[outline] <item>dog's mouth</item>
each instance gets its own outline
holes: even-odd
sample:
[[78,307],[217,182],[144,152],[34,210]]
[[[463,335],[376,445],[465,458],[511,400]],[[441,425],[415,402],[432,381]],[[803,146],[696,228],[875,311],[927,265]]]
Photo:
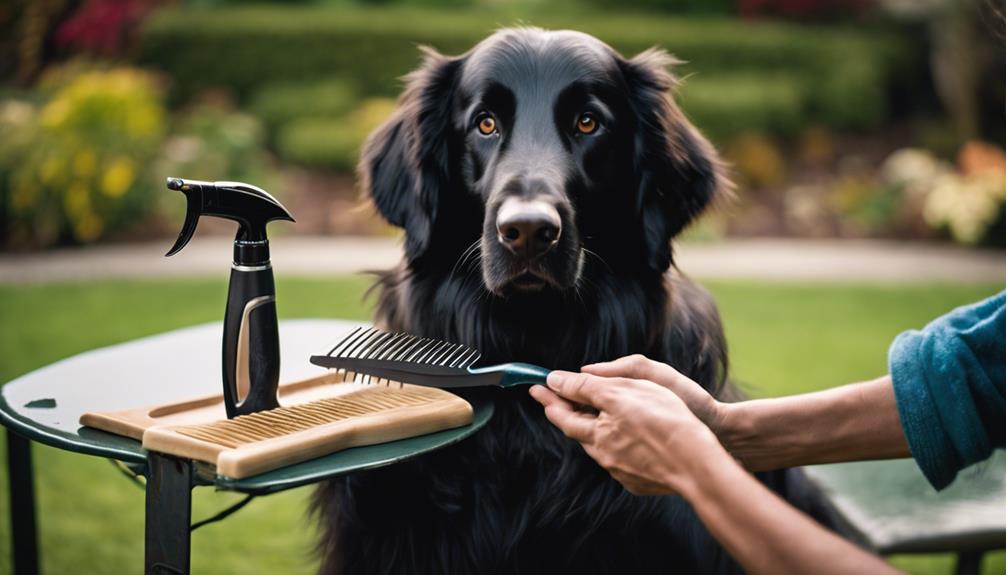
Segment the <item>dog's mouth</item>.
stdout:
[[541,275],[529,269],[525,269],[524,271],[514,276],[507,282],[507,286],[518,291],[539,291],[546,288],[550,283],[548,279]]

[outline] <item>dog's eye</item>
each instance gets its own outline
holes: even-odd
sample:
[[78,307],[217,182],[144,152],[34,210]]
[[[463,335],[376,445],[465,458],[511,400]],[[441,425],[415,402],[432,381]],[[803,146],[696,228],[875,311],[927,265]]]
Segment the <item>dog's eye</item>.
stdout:
[[495,118],[489,114],[484,114],[479,120],[477,126],[481,134],[486,135],[491,135],[497,131],[497,124]]
[[578,118],[576,126],[579,133],[584,134],[592,134],[598,129],[598,123],[592,114],[588,113],[584,113]]

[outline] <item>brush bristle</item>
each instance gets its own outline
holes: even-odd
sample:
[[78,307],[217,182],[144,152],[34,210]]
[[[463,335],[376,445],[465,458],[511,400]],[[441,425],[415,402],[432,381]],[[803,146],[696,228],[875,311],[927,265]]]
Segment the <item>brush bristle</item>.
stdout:
[[296,405],[282,407],[209,423],[174,427],[174,431],[186,436],[230,448],[238,447],[285,436],[347,419],[421,405],[443,400],[443,393],[429,388],[415,387],[393,390],[375,386],[362,388],[358,391]]

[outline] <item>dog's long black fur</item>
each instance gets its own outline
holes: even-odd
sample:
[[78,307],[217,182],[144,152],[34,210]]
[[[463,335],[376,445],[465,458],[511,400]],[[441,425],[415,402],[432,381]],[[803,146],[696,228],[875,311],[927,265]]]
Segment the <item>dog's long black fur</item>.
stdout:
[[[596,39],[577,33],[518,29],[500,31],[463,56],[449,58],[427,50],[423,66],[409,77],[396,114],[365,143],[360,172],[365,190],[386,220],[406,230],[405,259],[399,267],[380,275],[377,322],[386,328],[470,345],[482,351],[486,362],[521,361],[574,371],[584,364],[639,353],[672,365],[716,394],[728,394],[726,344],[716,308],[708,293],[674,269],[670,239],[730,187],[713,148],[687,121],[672,101],[671,58],[657,50],[626,60]],[[497,413],[485,429],[459,444],[406,463],[330,481],[316,492],[315,507],[322,524],[320,547],[323,573],[363,574],[378,573],[732,573],[741,570],[705,530],[688,504],[679,498],[632,496],[543,418],[542,408],[528,397],[526,389],[469,391],[494,395]],[[563,219],[563,240],[549,257],[575,259],[575,270],[557,259],[539,272],[549,281],[544,289],[510,289],[501,273],[491,224],[507,179],[524,183],[538,175],[520,171],[544,154],[554,154],[541,171],[554,176],[540,185],[553,191]],[[577,114],[577,89],[597,97],[605,131],[589,142],[564,133],[565,113]],[[820,517],[817,496],[794,470],[761,475],[762,480],[795,504]],[[491,104],[501,127],[498,141],[473,136],[467,112]],[[521,114],[532,114],[536,105],[556,117],[555,126],[521,125]]]

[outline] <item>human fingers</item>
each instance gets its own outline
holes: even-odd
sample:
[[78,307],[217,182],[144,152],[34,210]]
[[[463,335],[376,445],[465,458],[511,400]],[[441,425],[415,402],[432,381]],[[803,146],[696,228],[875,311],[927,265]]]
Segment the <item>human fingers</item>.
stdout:
[[541,404],[546,407],[551,404],[562,399],[554,392],[546,386],[542,385],[532,385],[528,387],[529,395]]
[[567,436],[583,444],[588,444],[594,442],[596,415],[577,410],[574,404],[556,395],[545,407],[545,415],[548,420]]
[[604,377],[620,377],[649,380],[667,386],[663,381],[681,375],[673,368],[666,364],[652,360],[641,354],[634,354],[625,356],[609,362],[603,362],[583,366],[581,371]]
[[605,409],[610,397],[609,387],[617,384],[615,380],[596,376],[589,374],[568,372],[556,370],[550,373],[547,379],[547,384],[550,389],[565,399],[601,410]]
[[644,356],[637,354],[620,358],[613,361],[583,366],[583,372],[605,377],[619,377],[650,381],[669,390],[683,400],[690,410],[709,426],[718,428],[725,408],[697,383],[679,372],[669,365],[648,359]]

